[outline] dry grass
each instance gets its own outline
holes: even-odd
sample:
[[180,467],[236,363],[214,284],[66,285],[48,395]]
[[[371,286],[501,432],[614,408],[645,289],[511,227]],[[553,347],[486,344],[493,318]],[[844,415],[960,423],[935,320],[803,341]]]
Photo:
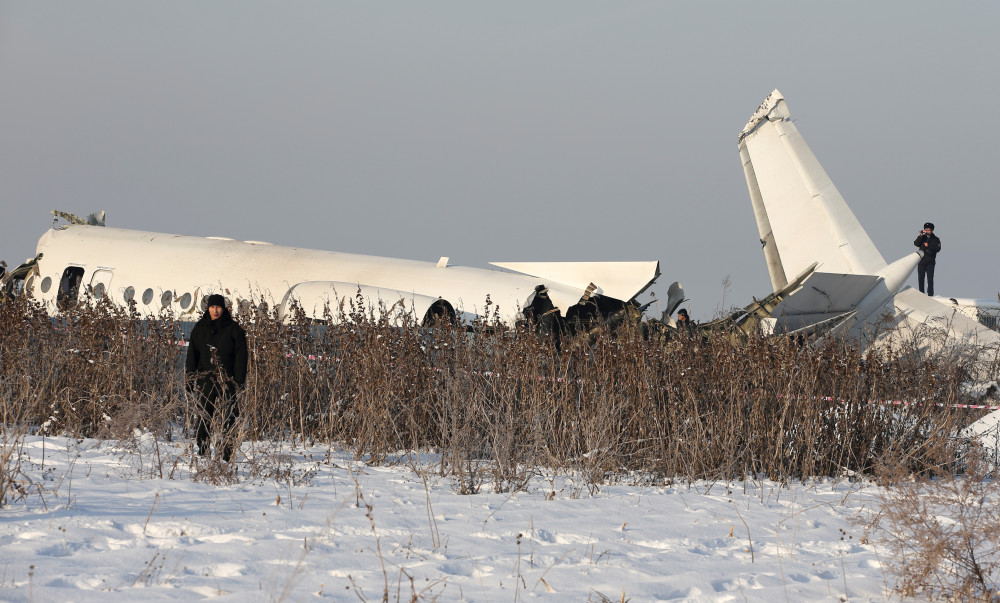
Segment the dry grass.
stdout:
[[[537,334],[529,325],[509,330],[494,320],[476,325],[476,335],[447,323],[430,328],[387,320],[395,308],[366,308],[359,299],[331,312],[345,312],[349,326],[325,327],[300,317],[284,325],[273,316],[237,317],[247,330],[251,356],[248,384],[240,397],[239,437],[245,441],[240,473],[223,464],[160,455],[159,442],[179,436],[191,441],[196,407],[183,384],[184,326],[169,316],[147,322],[125,309],[84,303],[54,318],[21,297],[0,304],[0,507],[30,494],[19,467],[23,436],[38,432],[119,440],[123,450],[144,450],[137,477],[173,477],[180,463],[191,463],[193,479],[225,484],[241,478],[301,482],[273,442],[342,445],[369,464],[406,462],[414,451],[434,451],[435,465],[416,468],[448,476],[459,493],[475,493],[487,485],[498,491],[523,490],[537,473],[583,475],[592,491],[607,483],[770,478],[779,482],[817,476],[870,476],[909,483],[884,499],[880,526],[886,532],[900,592],[988,599],[996,594],[997,559],[988,546],[1000,537],[1000,515],[983,501],[996,501],[995,487],[980,462],[957,480],[954,432],[972,418],[948,405],[961,402],[966,363],[950,355],[928,360],[913,354],[864,353],[833,340],[803,347],[781,338],[753,338],[735,345],[726,333],[668,343],[644,338],[640,329],[628,326],[558,340]],[[925,403],[896,406],[876,403],[886,399]],[[953,523],[936,520],[943,512]],[[883,459],[894,459],[889,472]]]
[[[348,312],[352,325],[326,328],[303,318],[284,325],[270,315],[243,319],[251,350],[250,377],[241,398],[241,434],[245,439],[340,443],[371,463],[390,462],[402,450],[434,450],[440,453],[439,473],[453,477],[459,492],[475,492],[486,482],[499,492],[524,488],[538,467],[583,473],[593,485],[629,479],[729,479],[761,475],[775,480],[871,473],[877,459],[898,456],[910,471],[951,462],[948,434],[954,432],[956,417],[951,409],[932,405],[884,406],[870,400],[932,400],[945,403],[960,401],[961,366],[867,354],[835,341],[804,348],[782,339],[755,338],[736,346],[722,333],[703,340],[663,343],[645,340],[637,329],[623,327],[614,334],[600,332],[596,340],[563,336],[559,346],[527,327],[511,329],[485,322],[476,336],[446,323],[430,330],[413,324],[392,327],[386,317],[393,308],[365,308],[360,302],[338,311]],[[178,428],[190,430],[195,406],[183,389],[183,326],[168,317],[146,322],[118,307],[82,304],[53,319],[21,298],[0,305],[0,393],[6,434],[43,430],[81,437],[130,438],[137,430],[167,437]],[[7,468],[15,444],[7,437],[0,460]]]
[[893,589],[904,597],[923,596],[938,600],[995,601],[1000,597],[1000,512],[1000,485],[991,474],[992,466],[974,449],[958,472],[950,468],[932,468],[917,477],[890,462],[881,472],[888,486],[881,491],[879,512],[869,524],[885,554],[888,568],[895,578]]

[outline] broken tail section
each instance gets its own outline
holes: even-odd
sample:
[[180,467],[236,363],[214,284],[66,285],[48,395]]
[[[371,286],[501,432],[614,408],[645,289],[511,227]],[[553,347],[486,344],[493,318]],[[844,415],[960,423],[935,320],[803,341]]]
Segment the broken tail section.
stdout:
[[[909,329],[919,340],[920,346],[929,350],[937,347],[936,339],[954,345],[972,344],[993,349],[1000,347],[1000,335],[959,311],[958,304],[949,305],[904,287],[921,257],[915,251],[888,265],[798,131],[781,93],[775,89],[757,109],[738,137],[738,145],[763,250],[774,292],[789,292],[772,310],[771,316],[776,319],[776,332],[789,332],[851,312],[855,313],[843,330],[852,337],[870,342],[883,339],[889,331],[904,332]],[[797,290],[790,291],[789,279],[815,263],[817,270],[803,280]],[[988,367],[980,367],[979,377],[993,377]]]
[[918,254],[912,253],[891,264],[886,262],[793,123],[784,97],[775,89],[758,108],[738,137],[738,145],[765,259],[774,292],[787,291],[790,278],[813,266],[817,267],[797,291],[790,291],[773,312],[779,332],[789,332],[854,311],[852,330],[861,335],[863,323],[882,309],[903,286],[919,260]]

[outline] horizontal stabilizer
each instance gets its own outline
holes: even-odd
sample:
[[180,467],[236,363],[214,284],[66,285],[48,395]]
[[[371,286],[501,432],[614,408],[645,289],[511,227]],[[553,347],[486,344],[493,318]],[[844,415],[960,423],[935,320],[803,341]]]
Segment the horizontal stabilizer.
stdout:
[[597,292],[602,295],[625,301],[630,301],[647,289],[660,274],[658,261],[646,261],[644,262],[489,262],[495,266],[559,283],[578,289],[584,290],[592,283],[598,287]]
[[786,297],[771,314],[776,317],[815,314],[832,316],[852,311],[879,282],[881,277],[870,275],[838,274],[814,272],[803,284],[799,290]]

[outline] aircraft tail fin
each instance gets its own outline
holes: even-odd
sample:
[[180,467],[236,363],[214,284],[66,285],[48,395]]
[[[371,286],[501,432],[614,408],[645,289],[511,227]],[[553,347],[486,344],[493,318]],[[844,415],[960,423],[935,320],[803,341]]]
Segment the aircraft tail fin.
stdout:
[[792,277],[816,261],[823,272],[872,276],[887,264],[792,122],[788,108],[780,91],[774,90],[758,108],[739,136],[738,144],[765,258],[774,292],[782,289]]

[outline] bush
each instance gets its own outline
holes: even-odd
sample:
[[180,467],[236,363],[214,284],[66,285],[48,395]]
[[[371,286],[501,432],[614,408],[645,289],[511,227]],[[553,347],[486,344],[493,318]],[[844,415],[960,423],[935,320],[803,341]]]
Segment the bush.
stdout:
[[[538,465],[585,474],[594,485],[614,480],[725,479],[762,475],[777,480],[822,476],[871,474],[878,458],[901,456],[909,471],[951,462],[948,440],[956,418],[947,404],[959,401],[961,366],[862,352],[835,340],[804,347],[780,338],[756,338],[734,345],[724,332],[693,341],[658,342],[644,339],[639,329],[626,325],[614,333],[600,332],[595,340],[563,336],[559,344],[527,327],[505,328],[494,320],[477,325],[477,335],[447,323],[424,329],[411,320],[401,326],[386,319],[394,308],[368,307],[353,301],[344,309],[350,324],[326,327],[307,320],[303,314],[285,324],[268,315],[238,316],[247,330],[251,354],[248,384],[240,399],[243,436],[256,440],[282,439],[341,443],[372,463],[389,462],[402,450],[434,449],[440,452],[440,473],[455,477],[463,491],[476,491],[485,473],[496,490],[521,489]],[[184,347],[178,344],[185,326],[168,316],[149,321],[107,304],[82,304],[54,318],[21,297],[0,305],[0,387],[5,431],[28,429],[86,437],[129,438],[137,429],[165,435],[190,426],[193,406],[183,387]],[[872,400],[921,400],[930,398],[947,405],[882,406]]]
[[1000,486],[988,473],[989,466],[975,450],[961,476],[949,470],[932,470],[916,481],[898,479],[904,475],[895,466],[888,470],[892,487],[881,491],[881,512],[872,525],[880,534],[879,542],[887,551],[889,569],[896,576],[895,591],[904,596],[924,595],[934,598],[968,601],[995,601],[1000,595],[998,581],[1000,565]]

